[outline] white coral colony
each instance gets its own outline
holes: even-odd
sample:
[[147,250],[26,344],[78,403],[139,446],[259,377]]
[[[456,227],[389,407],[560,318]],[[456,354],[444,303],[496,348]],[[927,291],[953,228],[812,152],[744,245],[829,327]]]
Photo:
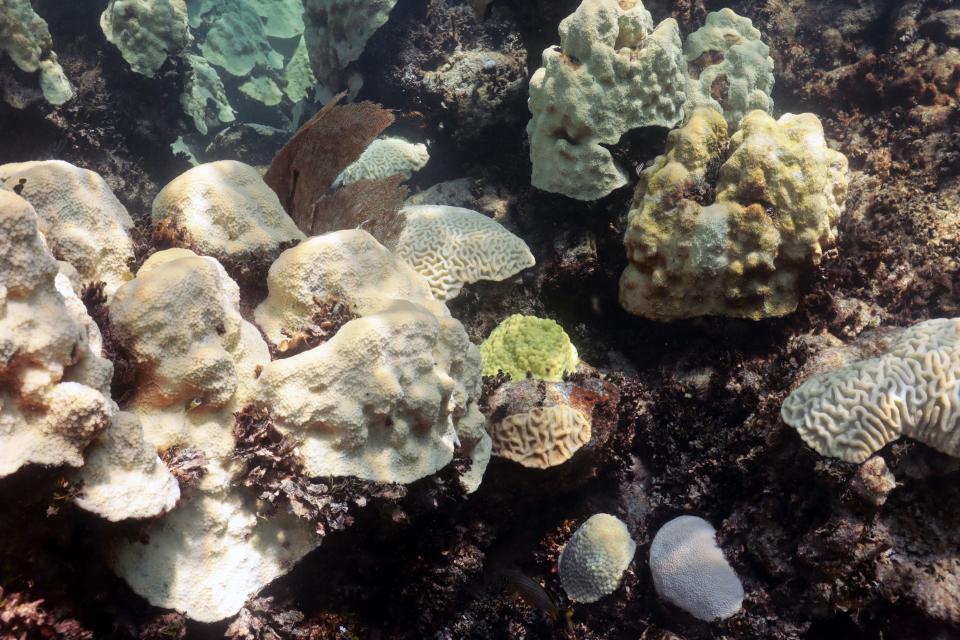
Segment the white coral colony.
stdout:
[[891,341],[885,354],[809,378],[787,398],[781,409],[783,420],[797,430],[804,442],[821,454],[858,464],[901,435],[909,436],[952,456],[960,456],[960,318],[925,321],[904,330]]
[[618,588],[624,573],[632,560],[636,546],[624,523],[612,515],[601,513],[592,516],[576,531],[562,550],[558,561],[561,583],[568,597],[575,602],[592,603],[612,593]]

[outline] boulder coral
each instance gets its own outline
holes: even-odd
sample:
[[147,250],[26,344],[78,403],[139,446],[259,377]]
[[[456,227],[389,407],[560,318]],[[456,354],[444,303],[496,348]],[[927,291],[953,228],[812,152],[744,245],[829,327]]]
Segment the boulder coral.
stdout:
[[111,0],[101,16],[100,24],[106,38],[119,49],[121,54],[135,72],[148,76],[154,76],[169,57],[176,57],[191,44],[192,38],[189,30],[186,0]]
[[489,376],[502,372],[517,380],[530,376],[547,381],[561,382],[564,375],[574,372],[579,361],[577,350],[562,327],[553,320],[518,314],[514,314],[503,321],[494,329],[480,347],[483,364],[483,374]]
[[632,561],[637,546],[624,523],[610,514],[600,513],[592,516],[577,529],[562,550],[558,562],[558,570],[562,586],[568,597],[574,602],[592,603],[614,592],[619,586],[624,573]]
[[709,315],[757,319],[785,315],[797,308],[801,278],[817,266],[836,239],[836,225],[843,209],[847,186],[847,159],[827,147],[820,122],[813,114],[785,114],[777,121],[763,111],[752,111],[742,120],[740,130],[730,138],[723,117],[714,109],[699,108],[685,125],[669,134],[666,152],[642,173],[629,217],[625,240],[629,263],[620,280],[620,303],[628,312],[661,321]]
[[45,99],[52,105],[62,105],[73,97],[75,92],[58,61],[47,22],[35,12],[29,0],[1,0],[0,5],[0,50],[8,54],[16,66],[23,71],[30,73],[39,71],[39,83]]

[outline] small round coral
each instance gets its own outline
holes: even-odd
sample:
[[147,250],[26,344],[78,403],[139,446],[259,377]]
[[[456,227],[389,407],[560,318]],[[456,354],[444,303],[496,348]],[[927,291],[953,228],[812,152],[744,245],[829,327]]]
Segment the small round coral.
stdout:
[[552,320],[516,314],[509,317],[494,329],[480,348],[483,364],[483,375],[495,375],[500,371],[515,379],[522,379],[528,376],[549,381],[561,381],[564,374],[571,373],[575,370],[578,362],[578,352],[561,326]]
[[560,580],[566,594],[574,602],[592,603],[614,592],[619,586],[623,574],[631,562],[636,549],[636,545],[623,522],[611,514],[600,513],[592,516],[576,530],[561,552],[558,564]]

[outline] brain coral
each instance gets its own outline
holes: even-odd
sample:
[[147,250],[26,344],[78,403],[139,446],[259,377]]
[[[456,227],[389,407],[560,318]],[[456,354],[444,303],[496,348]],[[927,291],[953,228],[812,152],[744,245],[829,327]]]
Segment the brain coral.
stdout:
[[481,280],[502,281],[535,264],[535,260],[523,240],[506,230],[502,225],[482,214],[468,209],[439,205],[406,206],[402,211],[407,221],[397,241],[395,253],[428,280],[434,296],[441,301],[457,297],[463,285]]
[[631,562],[636,549],[636,545],[623,522],[610,514],[600,513],[592,516],[576,530],[561,552],[558,563],[559,576],[564,590],[569,598],[575,602],[592,603],[612,593],[619,587],[623,574]]
[[552,320],[518,314],[514,314],[503,321],[495,328],[480,347],[483,364],[483,375],[496,375],[499,370],[515,379],[522,379],[528,375],[548,381],[561,381],[564,374],[574,372],[579,361],[576,349],[561,326]]
[[725,558],[715,539],[715,529],[706,521],[696,516],[679,516],[662,526],[651,543],[649,563],[656,591],[663,598],[697,618],[708,622],[733,616],[740,611],[745,594],[741,582]]
[[157,194],[152,206],[152,220],[156,223],[167,220],[188,232],[195,247],[204,253],[222,260],[229,258],[271,257],[277,253],[282,245],[300,240],[305,237],[283,209],[277,196],[265,183],[255,168],[232,159],[197,165],[171,181]]
[[100,24],[107,40],[116,46],[135,72],[149,76],[156,74],[168,56],[176,56],[193,41],[189,30],[187,8],[184,0],[111,0],[101,16]]
[[922,322],[902,331],[893,339],[882,355],[812,377],[791,393],[782,406],[781,414],[785,422],[797,430],[805,442],[821,454],[858,464],[902,434],[914,438],[952,456],[960,456],[960,319],[937,319]]
[[73,97],[74,91],[57,60],[47,23],[34,10],[29,0],[0,0],[0,50],[8,54],[19,69],[30,73],[40,71],[40,85],[45,99],[52,104],[61,105]]
[[529,412],[511,415],[491,425],[489,429],[495,455],[509,459],[531,468],[546,468],[558,465],[570,459],[591,438],[591,423],[589,418],[580,411],[568,406],[558,405],[549,407],[534,407]]
[[543,65],[530,80],[529,106],[532,116],[527,128],[533,167],[532,184],[537,188],[584,200],[595,200],[626,184],[626,174],[603,145],[615,144],[630,130],[646,126],[674,127],[681,119],[687,78],[677,23],[672,19],[665,20],[654,30],[651,15],[639,0],[584,0],[574,13],[560,23],[560,47],[550,47],[543,52]]
[[774,82],[773,61],[769,54],[769,48],[761,40],[761,35],[749,19],[738,15],[728,8],[707,15],[704,26],[689,35],[684,44],[683,52],[689,66],[690,79],[686,89],[687,102],[684,106],[685,113],[690,116],[697,107],[706,106],[713,108],[724,115],[730,132],[736,131],[742,118],[749,112],[757,109],[772,113],[774,103],[770,97]]
[[98,174],[60,160],[0,164],[0,181],[11,187],[22,182],[20,194],[31,203],[46,225],[45,236],[53,253],[59,258],[68,262],[79,272],[83,285],[100,281],[105,283],[105,291],[109,297],[121,285],[132,277],[128,265],[134,258],[133,243],[127,232],[134,225],[127,211]]
[[[620,304],[629,312],[658,320],[714,315],[755,319],[783,315],[797,308],[799,277],[820,263],[824,250],[835,242],[835,228],[846,197],[847,163],[845,156],[826,147],[821,124],[813,114],[786,114],[777,121],[762,111],[752,111],[741,121],[741,129],[728,141],[726,123],[718,112],[701,107],[684,126],[670,133],[666,152],[643,172],[629,217],[625,241],[629,263],[620,280]],[[709,198],[716,180],[716,198]]]
[[409,180],[413,172],[423,168],[430,158],[426,147],[423,143],[415,144],[401,138],[387,137],[374,140],[363,152],[358,159],[346,168],[336,179],[335,184],[348,184],[361,180],[379,180],[398,174]]
[[80,305],[69,305],[57,286],[70,290],[69,280],[58,274],[58,267],[38,231],[38,218],[30,204],[12,191],[0,188],[0,381],[0,478],[9,475],[28,463],[79,466],[83,463],[82,451],[109,425],[113,411],[108,391],[114,367],[91,348],[91,343],[100,340],[95,326]]

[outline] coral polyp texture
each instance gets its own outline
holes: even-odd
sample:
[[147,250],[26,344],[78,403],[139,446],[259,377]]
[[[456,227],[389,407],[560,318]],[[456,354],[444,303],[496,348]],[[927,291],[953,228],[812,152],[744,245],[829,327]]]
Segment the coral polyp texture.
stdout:
[[62,105],[74,96],[74,90],[58,61],[47,22],[35,12],[29,0],[0,0],[0,51],[5,52],[19,69],[28,73],[39,72],[39,83],[45,99],[53,105]]
[[820,454],[856,463],[864,461],[887,444],[904,434],[952,456],[960,457],[960,319],[936,319],[919,323],[898,333],[882,355],[812,377],[791,393],[782,405],[781,414],[785,422],[797,430],[803,440]]
[[801,278],[812,271],[835,241],[837,223],[843,209],[847,188],[847,159],[827,147],[820,122],[813,114],[785,114],[777,121],[763,111],[752,111],[741,121],[741,129],[729,139],[725,120],[717,111],[700,107],[683,127],[670,133],[666,151],[641,176],[628,221],[625,242],[629,263],[620,280],[620,303],[628,312],[661,321],[707,315],[715,315],[755,319],[785,315],[797,308]]
[[517,380],[528,376],[548,381],[561,381],[564,375],[575,371],[579,360],[576,349],[561,326],[553,320],[518,314],[514,314],[503,321],[494,329],[480,347],[483,363],[483,375],[496,375],[499,371]]
[[526,129],[530,139],[530,155],[533,166],[532,183],[537,188],[582,200],[596,200],[625,185],[628,177],[604,145],[615,145],[627,131],[647,126],[674,127],[682,118],[687,78],[678,27],[674,19],[666,19],[654,29],[651,15],[639,0],[584,0],[574,13],[559,23],[560,45],[543,51],[543,66],[534,73],[530,81],[529,108],[533,116]]
[[374,140],[363,152],[358,159],[347,167],[338,177],[335,183],[345,185],[361,180],[380,180],[395,175],[402,175],[405,180],[409,179],[413,173],[423,168],[429,160],[429,154],[425,145],[421,143],[412,143],[404,139],[395,137],[387,137]]
[[411,266],[429,282],[433,295],[440,300],[448,300],[456,297],[464,285],[481,280],[502,281],[535,264],[535,260],[525,242],[491,218],[470,209],[440,205],[414,205],[403,208],[405,223],[394,250],[397,255]]
[[201,252],[219,259],[271,258],[278,254],[281,247],[301,240],[305,237],[282,207],[276,194],[267,186],[256,169],[244,163],[232,160],[222,160],[197,166],[182,174],[166,185],[154,199],[152,210],[153,223],[168,222],[188,233],[194,246]]
[[745,596],[742,583],[724,556],[716,541],[716,531],[710,523],[696,516],[681,516],[669,521],[659,529],[650,546],[649,563],[654,585],[659,596],[700,620],[709,622],[729,618],[740,611]]
[[129,235],[133,222],[127,211],[98,174],[59,160],[48,160],[0,165],[0,182],[9,187],[18,187],[20,195],[32,204],[45,225],[45,237],[53,253],[59,258],[71,264],[79,273],[84,286],[103,281],[105,293],[109,296],[122,284],[132,278],[129,265],[134,256],[133,243]]
[[622,577],[632,560],[637,546],[624,523],[610,514],[600,513],[592,516],[577,529],[562,550],[558,562],[558,571],[564,591],[573,602],[592,603],[616,591],[620,584]]
[[116,46],[135,72],[148,76],[156,74],[168,57],[175,57],[189,46],[192,41],[189,29],[187,7],[184,0],[111,0],[101,16],[100,24],[107,40]]
[[760,31],[754,27],[749,19],[738,15],[728,8],[707,15],[705,25],[689,35],[684,43],[683,52],[688,64],[690,79],[686,88],[685,112],[689,117],[698,107],[708,106],[723,114],[730,132],[736,131],[742,118],[752,110],[761,110],[772,114],[773,102],[770,96],[774,82],[774,64],[767,45],[762,42]]
[[0,380],[0,477],[11,475],[27,464],[82,466],[84,449],[109,426],[113,412],[109,391],[113,368],[109,361],[100,357],[90,345],[99,341],[99,333],[81,306],[68,304],[58,286],[73,294],[66,276],[58,276],[58,267],[38,230],[39,219],[29,203],[11,191],[0,189]]

